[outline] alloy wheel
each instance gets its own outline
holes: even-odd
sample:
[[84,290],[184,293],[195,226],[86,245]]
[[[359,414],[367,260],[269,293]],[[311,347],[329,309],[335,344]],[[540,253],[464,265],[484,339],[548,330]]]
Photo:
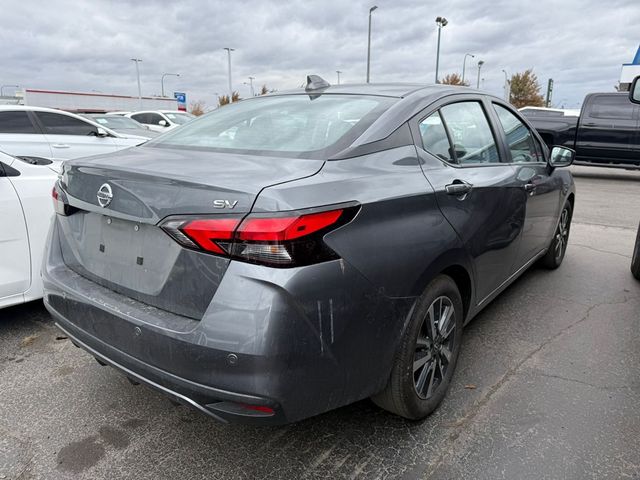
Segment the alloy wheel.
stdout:
[[432,302],[420,327],[416,342],[413,363],[413,371],[414,385],[416,392],[421,399],[430,399],[438,387],[443,381],[446,376],[448,368],[453,358],[453,353],[456,323],[454,306],[452,300],[445,296],[440,296]]
[[555,259],[558,260],[562,258],[565,249],[568,241],[569,229],[569,211],[566,207],[562,212],[556,233],[555,238]]

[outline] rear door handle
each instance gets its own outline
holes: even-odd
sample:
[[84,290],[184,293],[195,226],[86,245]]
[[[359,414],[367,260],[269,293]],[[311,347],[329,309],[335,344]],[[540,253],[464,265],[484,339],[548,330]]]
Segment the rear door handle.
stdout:
[[460,196],[465,195],[472,190],[472,185],[468,183],[461,181],[454,181],[454,183],[446,185],[445,190],[447,194],[452,195]]
[[55,148],[70,148],[70,145],[66,144],[52,144],[52,147]]

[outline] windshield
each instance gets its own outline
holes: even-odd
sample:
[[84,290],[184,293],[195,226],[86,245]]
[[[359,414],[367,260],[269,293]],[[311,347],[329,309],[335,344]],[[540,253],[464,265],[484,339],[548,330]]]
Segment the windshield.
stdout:
[[150,146],[182,147],[256,153],[265,152],[282,153],[294,156],[313,158],[328,148],[340,142],[345,148],[397,99],[385,97],[357,95],[336,95],[326,94],[313,97],[303,94],[274,96],[250,99],[222,107],[148,144]]
[[187,113],[183,113],[165,112],[164,115],[169,118],[172,122],[177,124],[182,125],[190,121],[195,118],[195,116]]
[[115,115],[110,115],[108,116],[97,116],[89,117],[95,122],[108,128],[115,129],[144,129],[145,127],[138,122],[132,119],[127,117],[123,117]]

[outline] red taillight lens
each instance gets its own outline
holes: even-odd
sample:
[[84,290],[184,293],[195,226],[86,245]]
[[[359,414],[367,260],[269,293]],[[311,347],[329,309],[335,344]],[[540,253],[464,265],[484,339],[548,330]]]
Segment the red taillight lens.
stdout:
[[68,204],[68,201],[65,193],[60,187],[57,182],[52,189],[52,198],[53,202],[54,210],[57,214],[64,216],[70,215],[76,211],[76,209]]
[[244,241],[258,241],[279,242],[296,239],[308,235],[325,228],[333,224],[339,219],[343,212],[343,209],[304,215],[300,216],[277,218],[255,218],[249,217],[243,222],[238,230],[237,235],[238,239]]
[[224,219],[207,219],[190,221],[181,227],[182,232],[203,249],[210,252],[224,254],[229,253],[227,249],[233,237],[233,234],[239,223],[239,219],[233,218],[226,218]]
[[170,220],[162,224],[163,229],[184,246],[234,258],[248,262],[284,267],[304,265],[337,258],[337,254],[323,242],[322,237],[331,230],[343,225],[352,219],[357,211],[357,206],[347,208],[306,214],[302,213],[283,216],[250,215],[243,220],[237,217],[230,217],[187,220],[183,219]]

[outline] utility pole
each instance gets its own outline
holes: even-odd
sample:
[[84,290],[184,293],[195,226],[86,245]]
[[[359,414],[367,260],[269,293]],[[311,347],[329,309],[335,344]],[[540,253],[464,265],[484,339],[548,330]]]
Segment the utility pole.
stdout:
[[463,63],[462,76],[462,82],[464,85],[465,81],[465,77],[466,63],[467,57],[475,58],[475,55],[468,53],[466,53],[464,57]]
[[233,95],[232,83],[231,62],[231,52],[236,50],[235,49],[227,47],[222,48],[227,51],[228,55],[228,80],[229,96],[229,100],[231,103],[231,99]]
[[343,71],[337,70],[336,69],[337,77],[337,84],[340,85],[340,76],[342,72]]
[[484,60],[480,60],[477,65],[478,65],[477,80],[477,89],[481,88],[480,87],[480,79],[481,69],[484,64]]
[[551,106],[553,87],[554,82],[552,78],[549,78],[547,88],[545,105],[548,109]]
[[374,6],[369,9],[368,26],[368,37],[367,60],[366,83],[370,83],[370,62],[371,42],[371,38],[372,16],[372,12],[379,8],[376,6]]
[[437,85],[439,82],[438,76],[439,70],[439,63],[440,47],[441,33],[442,27],[447,26],[448,22],[446,18],[438,16],[435,21],[438,27],[437,51],[436,59],[435,82]]
[[142,102],[141,87],[140,78],[139,67],[139,63],[143,60],[135,58],[130,59],[135,62],[136,68],[137,81],[138,91],[139,106],[139,110],[142,110]]

